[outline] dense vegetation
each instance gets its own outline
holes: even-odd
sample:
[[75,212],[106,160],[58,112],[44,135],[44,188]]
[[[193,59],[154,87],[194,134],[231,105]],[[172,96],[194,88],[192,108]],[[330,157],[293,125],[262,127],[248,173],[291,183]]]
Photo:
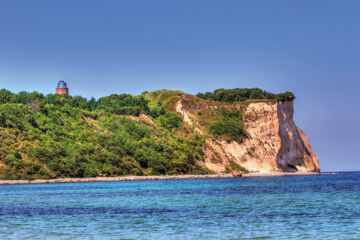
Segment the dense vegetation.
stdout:
[[218,89],[212,92],[198,93],[196,96],[203,99],[211,101],[229,102],[240,101],[264,99],[271,99],[279,101],[291,101],[295,99],[295,95],[291,92],[287,92],[278,94],[274,94],[266,91],[264,91],[258,88],[237,88],[233,89]]
[[[135,97],[125,94],[87,100],[81,97],[72,97],[68,95],[43,95],[35,92],[14,94],[4,90],[0,90],[0,179],[23,179],[69,177],[113,176],[124,175],[151,175],[193,173],[206,173],[207,171],[197,165],[196,161],[204,157],[201,149],[203,142],[201,138],[188,132],[184,138],[172,133],[176,129],[182,128],[181,120],[176,114],[163,111],[159,105],[155,114],[150,110],[148,101],[141,97]],[[147,113],[156,117],[146,121],[136,116],[142,113]]]
[[209,131],[216,136],[225,138],[227,140],[234,140],[238,142],[242,142],[243,139],[246,135],[242,125],[242,114],[240,110],[230,110],[220,109],[221,114],[220,115],[220,119],[210,122],[209,127]]
[[10,103],[29,104],[34,107],[42,107],[47,104],[52,104],[56,106],[64,106],[66,105],[84,110],[93,111],[97,111],[107,115],[113,114],[128,115],[138,115],[143,112],[151,114],[147,101],[142,96],[134,97],[128,94],[113,94],[109,96],[102,97],[97,100],[95,98],[87,99],[79,96],[73,97],[69,95],[65,95],[49,94],[45,96],[43,94],[36,92],[26,93],[28,92],[21,92],[17,94],[14,94],[2,88],[0,91],[0,104]]
[[[139,96],[134,96],[127,94],[115,94],[97,99],[93,98],[89,99],[77,96],[50,94],[46,95],[36,92],[22,92],[15,94],[2,88],[0,92],[0,179],[20,179],[105,176],[136,175],[189,174],[209,173],[209,170],[202,168],[198,164],[203,158],[204,137],[210,136],[224,140],[241,142],[246,135],[242,125],[242,109],[226,108],[220,107],[215,109],[207,108],[198,111],[198,120],[206,130],[206,136],[200,136],[184,125],[182,119],[174,110],[179,97],[185,94],[181,92],[161,90],[149,93],[145,92]],[[235,89],[231,90],[217,89],[213,93],[197,94],[199,98],[225,102],[242,101],[250,99],[274,99],[279,101],[292,100],[296,97],[290,92],[275,95],[259,89]],[[198,103],[199,99],[194,96],[187,95],[183,105],[190,108]],[[242,167],[232,162],[228,169],[243,171]],[[215,103],[221,106],[227,104],[221,103]]]

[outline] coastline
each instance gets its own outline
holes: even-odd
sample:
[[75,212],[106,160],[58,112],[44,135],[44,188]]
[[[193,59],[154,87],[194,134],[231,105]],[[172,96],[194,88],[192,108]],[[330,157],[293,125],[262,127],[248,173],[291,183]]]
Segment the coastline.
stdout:
[[133,181],[156,180],[170,180],[193,179],[207,179],[230,178],[251,178],[272,177],[295,176],[316,175],[320,175],[325,173],[313,172],[296,172],[292,173],[286,172],[279,172],[277,173],[262,173],[230,174],[220,174],[198,175],[175,175],[153,176],[135,176],[113,177],[101,177],[79,178],[68,178],[50,179],[46,180],[42,179],[28,180],[0,180],[0,185],[28,184],[34,184],[57,183],[70,183],[93,182],[102,182],[125,181]]

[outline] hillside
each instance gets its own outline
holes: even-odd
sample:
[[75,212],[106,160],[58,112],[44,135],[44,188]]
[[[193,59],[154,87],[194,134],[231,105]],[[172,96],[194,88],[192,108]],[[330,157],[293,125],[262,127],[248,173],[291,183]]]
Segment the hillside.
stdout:
[[320,171],[318,161],[302,131],[296,127],[292,118],[294,97],[292,93],[274,94],[257,89],[236,89],[228,90],[220,89],[210,93],[191,95],[178,91],[162,90],[143,94],[135,97],[127,94],[115,94],[95,100],[65,95],[45,95],[35,92],[30,93],[22,92],[15,94],[3,89],[0,93],[0,179],[20,179],[109,176],[139,175],[190,174],[202,174],[228,172],[273,172]]

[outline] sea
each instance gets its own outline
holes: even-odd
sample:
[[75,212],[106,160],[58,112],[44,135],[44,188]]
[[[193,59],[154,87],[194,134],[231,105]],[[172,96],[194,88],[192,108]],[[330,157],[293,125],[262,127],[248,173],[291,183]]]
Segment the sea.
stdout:
[[107,182],[69,183],[14,185],[0,185],[0,239],[323,239],[360,239],[360,172],[347,172],[338,174],[302,176],[255,178],[203,179]]

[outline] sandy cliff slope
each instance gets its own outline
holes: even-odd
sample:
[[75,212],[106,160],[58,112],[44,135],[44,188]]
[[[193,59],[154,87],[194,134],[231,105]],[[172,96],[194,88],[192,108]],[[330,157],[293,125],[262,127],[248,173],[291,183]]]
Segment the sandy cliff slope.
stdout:
[[175,107],[176,112],[180,113],[184,123],[195,132],[205,137],[205,144],[203,149],[205,158],[201,165],[218,173],[227,172],[232,162],[245,168],[251,172],[269,173],[274,172],[320,172],[319,162],[306,136],[295,124],[293,117],[294,108],[293,102],[259,101],[241,103],[225,104],[220,107],[241,109],[243,113],[243,125],[247,135],[241,143],[234,141],[221,140],[210,136],[206,133],[207,129],[203,126],[199,111],[213,111],[220,108],[219,104],[203,101],[195,101],[186,95],[180,95]]

